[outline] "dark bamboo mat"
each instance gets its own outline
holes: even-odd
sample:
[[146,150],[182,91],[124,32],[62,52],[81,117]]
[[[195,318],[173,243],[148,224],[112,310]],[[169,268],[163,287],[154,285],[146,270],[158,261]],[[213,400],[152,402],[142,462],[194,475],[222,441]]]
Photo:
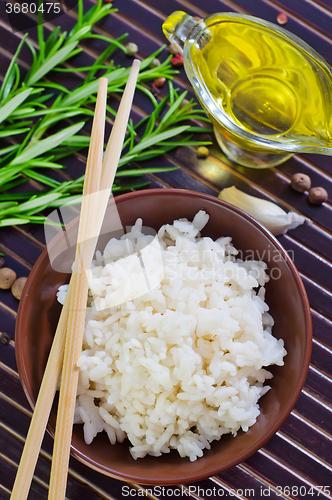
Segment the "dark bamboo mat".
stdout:
[[[200,498],[234,497],[239,499],[278,498],[297,498],[312,499],[329,497],[328,488],[332,489],[332,268],[332,206],[330,201],[320,207],[310,206],[304,197],[295,195],[290,186],[290,179],[293,173],[300,171],[309,174],[314,184],[325,187],[332,201],[332,157],[316,155],[296,155],[282,166],[265,171],[258,171],[242,168],[234,169],[215,145],[208,160],[198,160],[193,150],[186,148],[172,153],[157,160],[163,166],[175,164],[182,167],[176,171],[145,176],[151,187],[168,187],[185,188],[215,195],[224,187],[233,184],[247,192],[277,202],[281,207],[298,211],[311,219],[312,224],[299,227],[278,239],[288,252],[293,252],[294,260],[303,280],[311,306],[314,339],[310,366],[304,387],[293,411],[279,430],[267,444],[246,461],[219,475],[196,484],[198,495],[190,493],[190,485],[150,491],[136,484],[126,484],[95,472],[71,457],[67,494],[68,500],[86,500],[130,498],[145,494],[152,499],[169,496]],[[147,56],[165,42],[161,29],[162,20],[174,10],[184,10],[193,15],[204,16],[217,11],[235,11],[252,14],[275,23],[279,12],[285,12],[289,18],[285,28],[304,39],[332,64],[332,0],[167,0],[114,0],[114,6],[120,10],[99,24],[98,31],[116,37],[129,32],[128,40],[138,44],[141,56]],[[9,343],[0,343],[0,500],[8,500],[11,490],[31,416],[31,410],[23,392],[16,368],[14,335],[17,301],[8,293],[0,291],[0,331],[9,334]],[[6,263],[21,276],[28,274],[44,247],[43,227],[28,225],[0,230],[0,250],[6,254]],[[47,434],[44,440],[29,498],[33,500],[46,500],[52,448],[52,438]],[[23,33],[13,33],[3,15],[0,19],[0,78],[2,79]],[[93,40],[75,60],[76,67],[89,65],[103,49],[103,43]],[[54,172],[54,176],[77,177],[83,173],[85,159],[79,155],[64,162],[68,168],[63,172]],[[75,23],[75,13],[72,11],[44,27],[48,31],[58,24],[66,31]],[[134,121],[149,111],[147,100],[137,93],[133,113]],[[182,69],[175,81],[178,88],[191,90]],[[69,87],[82,79],[80,74],[63,77],[58,73],[56,77],[60,83],[66,77]],[[31,56],[27,49],[22,51],[19,62],[23,72]],[[36,44],[36,29],[29,29],[29,38],[32,44]],[[129,64],[124,55],[116,54],[116,61]],[[86,9],[92,3],[85,0]]]

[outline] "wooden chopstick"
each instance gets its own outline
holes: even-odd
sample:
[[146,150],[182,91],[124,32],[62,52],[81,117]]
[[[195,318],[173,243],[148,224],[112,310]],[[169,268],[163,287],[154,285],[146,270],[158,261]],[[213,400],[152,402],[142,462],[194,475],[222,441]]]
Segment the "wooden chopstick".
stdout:
[[[49,492],[49,498],[65,498],[65,492],[61,494],[62,490],[66,488],[66,483],[74,412],[73,397],[75,399],[79,371],[76,365],[81,349],[83,334],[88,287],[87,273],[90,267],[94,249],[93,243],[94,227],[98,209],[93,194],[97,195],[100,188],[105,125],[106,99],[104,99],[104,106],[99,106],[97,102],[86,169],[75,258],[74,270],[71,279],[71,285],[70,304],[68,314],[64,355],[61,379],[60,393],[57,416]],[[107,82],[105,91],[103,95],[107,96]],[[56,490],[58,495],[53,495]]]
[[[99,179],[101,188],[99,200],[87,198],[86,203],[82,205],[74,272],[72,278],[72,289],[70,307],[68,319],[66,339],[57,418],[48,500],[61,500],[65,498],[69,457],[74,414],[79,371],[77,364],[82,348],[83,335],[88,287],[87,273],[90,268],[95,246],[95,240],[100,233],[100,228],[107,206],[110,193],[121,152],[137,80],[140,62],[135,60],[133,65],[112,131],[110,140],[106,151],[103,172],[99,174]],[[99,221],[99,226],[97,232],[95,231]],[[87,171],[90,166],[88,162]]]
[[[26,500],[28,495],[39,452],[46,427],[53,402],[62,367],[65,341],[65,335],[68,317],[68,311],[70,304],[70,297],[72,288],[70,283],[67,293],[68,299],[63,306],[46,367],[29,429],[14,484],[10,500]],[[140,62],[134,60],[133,69],[129,78],[135,78],[136,83]],[[107,163],[110,161],[110,154],[105,154],[103,165],[103,172],[105,172]],[[105,184],[101,185],[103,189],[111,189],[113,181],[109,180],[111,186]],[[114,144],[114,134],[112,133],[109,141],[107,150],[111,150],[110,145],[112,138]],[[96,226],[102,225],[103,215],[100,211],[99,217],[100,221]],[[117,168],[115,166],[113,179]],[[126,88],[126,92],[129,85],[129,80]],[[128,111],[128,117],[130,112],[130,105]],[[128,101],[129,96],[125,97]],[[115,129],[115,123],[112,131]]]
[[[72,284],[70,284],[60,317],[39,392],[31,422],[10,498],[12,500],[24,500],[27,498],[32,479],[49,416],[60,375],[63,362],[63,356],[65,341],[65,335],[70,304],[70,297],[72,288]],[[96,104],[96,115],[104,117],[98,129],[98,138],[100,142],[101,154],[103,146],[104,136],[105,117],[108,79],[102,78],[100,81]],[[91,184],[91,189],[98,190],[100,182],[100,176],[96,185]],[[82,194],[87,194],[87,187],[85,183],[84,187],[86,191]],[[96,130],[95,121],[94,119],[93,130]],[[90,147],[89,154],[91,157],[92,152]]]

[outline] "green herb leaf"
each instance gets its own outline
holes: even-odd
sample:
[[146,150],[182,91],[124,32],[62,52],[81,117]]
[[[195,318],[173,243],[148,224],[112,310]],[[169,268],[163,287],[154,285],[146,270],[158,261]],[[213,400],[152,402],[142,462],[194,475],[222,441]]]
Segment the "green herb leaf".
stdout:
[[21,92],[14,97],[8,102],[4,105],[0,107],[0,123],[1,123],[12,113],[19,107],[21,103],[25,101],[31,93],[32,89],[28,89]]
[[67,140],[78,132],[83,126],[85,122],[81,122],[77,124],[67,128],[47,138],[37,142],[36,144],[23,150],[20,155],[11,162],[11,166],[22,164],[32,159],[41,155],[47,151],[51,149],[55,148],[63,142]]
[[10,146],[6,148],[1,149],[0,152],[0,156],[6,155],[7,154],[18,149],[19,147],[19,145],[13,145],[11,146]]
[[4,202],[0,203],[0,211],[6,210],[13,207],[17,206],[19,204],[16,202]]
[[[121,171],[117,172],[117,177],[137,176],[141,176],[147,174],[156,172],[156,168],[140,168],[136,169],[128,169]],[[164,168],[158,168],[158,173],[163,172],[169,171],[176,170],[179,168],[177,167],[168,167]]]
[[149,136],[145,139],[140,142],[130,150],[131,154],[136,153],[142,150],[152,146],[158,143],[180,134],[187,130],[188,126],[180,126],[182,127],[177,127],[164,132],[159,134]]
[[[99,80],[97,80],[80,87],[75,91],[71,93],[63,101],[63,105],[67,106],[71,106],[79,102],[93,94],[97,93],[99,84]],[[126,68],[121,68],[111,72],[110,74],[104,75],[108,80],[109,83],[113,82],[122,78],[126,75],[128,77],[129,72]]]
[[43,195],[36,197],[36,198],[21,204],[18,208],[15,209],[16,212],[27,212],[32,210],[39,209],[42,207],[46,206],[53,202],[53,201],[57,199],[62,195],[59,193],[53,193],[49,194]]
[[61,49],[40,67],[40,69],[38,70],[27,79],[26,84],[28,86],[32,85],[37,82],[57,65],[65,61],[70,55],[71,58],[73,54],[71,54],[77,45],[78,41],[70,44],[66,46]]
[[29,34],[25,34],[20,43],[13,57],[5,75],[0,91],[0,102],[6,99],[12,88],[16,75],[16,71],[15,66],[17,58],[26,39],[28,35]]
[[14,135],[18,135],[26,132],[30,130],[29,128],[25,128],[21,129],[19,128],[15,130],[0,130],[0,138],[6,137],[10,137]]
[[169,118],[173,116],[180,106],[185,98],[187,94],[187,92],[183,92],[183,93],[170,107],[167,112],[162,119],[160,123],[160,127],[161,126],[166,123],[169,119]]
[[[26,224],[30,222],[29,218],[9,218],[7,219],[0,219],[0,227],[12,226]],[[1,213],[0,215],[1,217]]]

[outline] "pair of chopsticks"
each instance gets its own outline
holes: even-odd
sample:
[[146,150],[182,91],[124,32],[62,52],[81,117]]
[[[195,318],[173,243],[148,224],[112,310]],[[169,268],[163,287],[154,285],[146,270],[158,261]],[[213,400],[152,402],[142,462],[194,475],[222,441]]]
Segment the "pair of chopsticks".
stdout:
[[15,500],[26,500],[30,487],[41,445],[62,369],[61,383],[48,500],[61,500],[65,497],[72,431],[79,370],[76,365],[81,352],[88,288],[88,275],[96,243],[105,214],[124,140],[140,65],[140,60],[135,60],[133,64],[112,130],[103,161],[102,161],[104,138],[107,91],[108,82],[106,78],[100,79],[86,169],[75,259],[75,266],[50,353],[42,382],[10,499]]

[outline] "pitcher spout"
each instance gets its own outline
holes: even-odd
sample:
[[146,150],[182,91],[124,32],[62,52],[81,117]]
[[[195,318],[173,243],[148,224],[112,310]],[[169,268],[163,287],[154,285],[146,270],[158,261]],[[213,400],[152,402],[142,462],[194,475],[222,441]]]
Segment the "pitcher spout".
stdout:
[[198,21],[191,16],[182,11],[176,11],[169,16],[163,24],[162,28],[165,36],[169,41],[172,44],[178,49],[181,54],[183,53],[184,44],[188,37],[188,34],[197,23]]

